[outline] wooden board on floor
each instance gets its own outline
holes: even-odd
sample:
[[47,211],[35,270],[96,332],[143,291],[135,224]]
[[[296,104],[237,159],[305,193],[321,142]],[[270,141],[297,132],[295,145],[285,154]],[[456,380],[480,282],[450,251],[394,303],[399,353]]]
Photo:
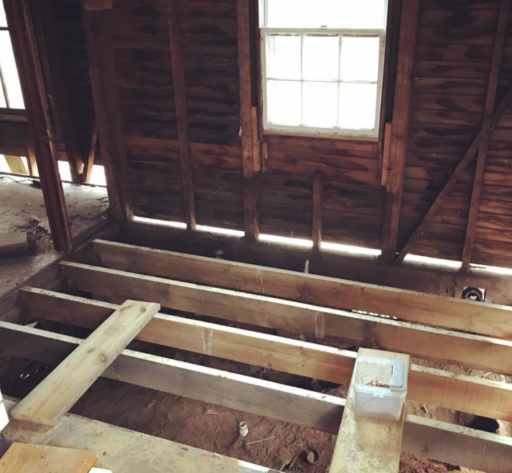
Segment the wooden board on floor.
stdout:
[[34,246],[35,241],[32,235],[26,232],[17,232],[13,233],[0,235],[0,258],[6,258],[28,254]]
[[[400,419],[396,421],[380,420],[364,417],[356,417],[354,409],[353,387],[351,383],[349,391],[330,469],[329,473],[365,473],[369,472],[390,473],[398,473],[399,467],[405,414],[403,409]],[[400,354],[375,350],[359,349],[358,357],[366,357],[404,360],[409,370],[409,356]]]
[[39,385],[13,410],[12,415],[15,419],[23,420],[50,426],[56,425],[60,418],[68,412],[75,403],[84,393],[102,374],[159,310],[161,305],[150,303],[145,303],[134,301],[127,301],[117,310],[78,348],[70,355]]
[[93,453],[87,451],[41,445],[37,445],[21,443],[14,443],[0,461],[0,473],[88,473],[98,462],[98,456]]

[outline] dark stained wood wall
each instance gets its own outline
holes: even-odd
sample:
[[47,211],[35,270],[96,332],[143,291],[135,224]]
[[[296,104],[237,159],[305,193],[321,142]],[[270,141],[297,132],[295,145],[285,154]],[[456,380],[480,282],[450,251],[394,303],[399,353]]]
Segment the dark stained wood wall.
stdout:
[[[457,1],[421,0],[413,88],[413,106],[404,184],[404,193],[401,219],[399,247],[403,246],[415,227],[421,220],[481,128],[499,11],[499,1],[492,0],[474,1]],[[503,265],[502,256],[512,256],[506,246],[508,232],[512,229],[503,221],[503,217],[510,214],[512,174],[512,145],[511,114],[506,114],[493,134],[488,156],[483,195],[478,222],[477,241],[472,262]],[[421,255],[461,260],[476,162],[476,156],[424,234],[413,247],[412,252]],[[512,81],[512,26],[509,30],[499,84],[497,104]]]

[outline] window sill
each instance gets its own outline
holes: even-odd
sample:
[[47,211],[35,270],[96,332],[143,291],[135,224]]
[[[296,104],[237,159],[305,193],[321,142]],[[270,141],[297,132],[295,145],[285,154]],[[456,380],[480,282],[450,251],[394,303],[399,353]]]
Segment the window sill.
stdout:
[[0,121],[6,122],[27,123],[26,110],[0,108]]
[[282,138],[286,139],[291,138],[300,139],[300,138],[321,140],[340,141],[358,142],[375,143],[379,143],[379,137],[367,137],[354,135],[350,136],[346,135],[341,135],[315,134],[286,132],[280,131],[263,130],[262,134],[263,142],[272,142],[276,139]]

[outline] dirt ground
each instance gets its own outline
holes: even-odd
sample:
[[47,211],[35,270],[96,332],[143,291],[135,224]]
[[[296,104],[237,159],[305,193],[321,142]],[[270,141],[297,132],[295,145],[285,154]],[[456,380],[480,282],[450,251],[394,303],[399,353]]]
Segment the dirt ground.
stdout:
[[[317,473],[327,473],[335,446],[336,436],[310,429],[232,410],[164,393],[111,380],[100,379],[83,397],[72,410],[76,414],[133,430],[282,471]],[[134,342],[129,348],[154,354],[307,389],[345,397],[346,388],[301,377],[215,358],[142,343]],[[0,361],[0,385],[5,394],[22,399],[53,369],[46,365],[30,361],[3,357]],[[467,469],[402,454],[400,473],[438,473],[452,471],[472,472]],[[414,414],[467,426],[475,426],[475,417],[451,411],[409,403],[408,412]],[[51,324],[42,327],[82,337],[87,335],[86,331]],[[249,436],[244,439],[239,436],[238,425],[243,420],[249,425]],[[307,461],[307,455],[311,451],[315,459],[313,464]],[[267,439],[257,443],[250,442]]]

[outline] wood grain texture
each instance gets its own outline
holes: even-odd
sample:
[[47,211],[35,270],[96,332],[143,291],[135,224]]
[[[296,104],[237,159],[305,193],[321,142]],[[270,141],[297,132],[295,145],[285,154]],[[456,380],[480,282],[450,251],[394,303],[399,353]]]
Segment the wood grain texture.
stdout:
[[[214,404],[262,415],[272,414],[277,392],[283,392],[285,407],[277,406],[278,418],[296,425],[307,423],[322,431],[337,434],[343,413],[344,399],[303,390],[185,363],[126,350],[104,376],[122,381]],[[507,437],[409,415],[405,418],[403,452],[428,457],[432,459],[492,473],[502,473],[512,468],[512,441]],[[57,364],[81,342],[77,339],[17,325],[0,322],[0,348],[14,356],[28,357],[43,362]],[[87,445],[100,434],[98,445],[102,445],[104,437],[94,428],[103,425],[95,421],[88,427],[82,418],[71,416],[57,426],[52,432],[61,434],[60,443],[72,442],[78,432],[84,431],[91,435],[85,435]],[[139,448],[129,448],[122,453],[125,461],[121,463],[128,473]],[[24,438],[46,438],[32,429],[23,431]],[[239,472],[240,464],[226,463],[227,472]],[[209,463],[206,469],[200,470],[195,463],[191,467],[191,472],[211,472]],[[169,462],[165,464],[165,470],[154,470],[155,472],[166,471],[175,459],[171,456]],[[130,438],[125,435],[123,445],[132,445]],[[249,392],[246,398],[240,399],[241,390]],[[166,443],[165,452],[172,451],[172,444]],[[9,439],[14,435],[8,426],[6,433]],[[137,434],[137,441],[146,439],[143,434]],[[175,468],[179,469],[183,463],[179,462]],[[194,451],[193,458],[201,451]],[[297,409],[288,409],[293,404]]]
[[13,443],[0,461],[0,473],[9,473],[88,473],[98,462],[98,456],[93,453],[87,451],[61,448],[44,445],[36,445],[23,443]]
[[[162,314],[157,314],[136,338],[143,341],[185,350],[344,385],[350,384],[355,358],[355,353],[324,346],[285,338]],[[413,365],[410,378],[410,399],[424,404],[433,405],[498,419],[507,419],[511,417],[512,387],[506,384]],[[400,327],[406,329],[406,325],[396,325],[388,338],[383,331],[378,343],[373,344],[367,340],[357,340],[363,346],[376,346],[393,349],[429,359],[451,363],[461,360],[460,364],[488,371],[512,372],[512,366],[507,366],[511,345],[501,341],[434,330],[400,332]],[[25,287],[22,292],[31,310],[31,314],[36,317],[90,329],[98,327],[118,306],[111,304]],[[404,345],[399,342],[404,338],[408,339]]]
[[118,309],[76,350],[62,363],[13,410],[12,416],[17,419],[50,426],[54,426],[72,407],[75,403],[94,382],[112,363],[116,358],[157,312],[160,308],[159,304],[127,301]]

